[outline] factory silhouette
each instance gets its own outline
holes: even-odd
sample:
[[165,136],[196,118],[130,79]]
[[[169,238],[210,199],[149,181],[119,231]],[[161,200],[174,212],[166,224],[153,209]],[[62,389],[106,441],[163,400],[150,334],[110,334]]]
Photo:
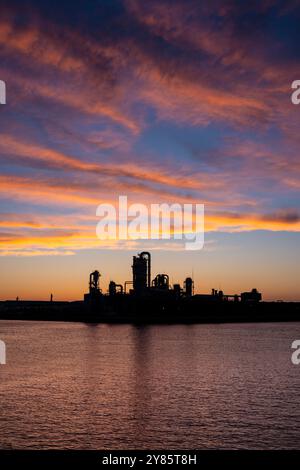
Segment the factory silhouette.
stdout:
[[213,319],[217,312],[221,312],[229,305],[229,311],[233,305],[253,305],[259,303],[263,296],[255,289],[239,294],[229,295],[225,294],[220,290],[212,289],[211,294],[194,294],[194,280],[190,277],[186,277],[182,286],[177,283],[171,286],[168,273],[159,273],[152,280],[151,263],[151,253],[144,251],[133,257],[132,268],[132,280],[125,281],[123,285],[110,280],[107,294],[103,294],[100,285],[101,274],[96,270],[90,274],[89,283],[89,292],[84,295],[84,303],[86,311],[91,315],[98,313],[108,319],[118,321],[128,320],[133,322],[158,323],[189,322],[208,321],[207,314]]
[[261,293],[255,288],[240,294],[227,294],[220,290],[212,289],[211,294],[194,294],[194,280],[187,276],[182,285],[178,284],[170,285],[169,275],[165,273],[159,273],[152,280],[151,265],[151,253],[144,251],[133,257],[132,270],[132,279],[125,281],[123,285],[110,280],[107,294],[103,293],[100,287],[100,279],[101,275],[97,269],[89,275],[89,290],[81,301],[69,302],[54,301],[51,293],[50,301],[45,302],[16,300],[0,302],[0,319],[38,320],[57,321],[77,321],[93,323],[125,323],[140,324],[205,323],[293,321],[300,321],[300,302],[263,302]]
[[[157,274],[155,278],[151,280],[151,254],[148,252],[143,252],[133,257],[132,272],[132,281],[125,281],[124,285],[115,283],[114,281],[110,281],[109,285],[108,294],[111,298],[118,295],[128,295],[140,298],[147,298],[148,300],[154,298],[159,298],[162,303],[174,299],[178,301],[183,298],[188,298],[195,297],[197,301],[208,302],[223,302],[231,300],[235,302],[258,302],[262,300],[262,296],[255,288],[250,292],[244,292],[239,295],[226,295],[220,290],[212,289],[211,295],[205,294],[200,294],[194,295],[194,281],[190,276],[185,279],[183,288],[178,284],[170,285],[168,274]],[[100,301],[103,294],[100,288],[100,278],[101,274],[96,270],[90,274],[89,285],[89,293],[84,295],[84,301],[92,306],[96,307]],[[127,292],[129,284],[133,287]]]

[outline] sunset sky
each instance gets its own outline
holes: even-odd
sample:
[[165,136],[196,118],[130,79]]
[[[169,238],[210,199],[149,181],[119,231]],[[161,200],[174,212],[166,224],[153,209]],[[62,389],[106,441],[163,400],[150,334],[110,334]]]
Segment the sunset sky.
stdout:
[[[300,157],[300,107],[291,103],[291,83],[300,78],[300,1],[263,1],[125,0],[28,1],[0,0],[0,77],[7,85],[7,105],[0,105],[0,299],[48,299],[51,292],[57,300],[81,299],[86,290],[90,271],[99,268],[103,290],[111,278],[120,283],[131,278],[131,256],[142,249],[152,250],[153,273],[168,272],[172,282],[182,282],[187,275],[194,275],[196,292],[210,292],[212,287],[232,294],[257,287],[266,299],[300,300]],[[117,203],[119,195],[128,195],[129,202],[152,203],[205,203],[205,248],[200,251],[187,253],[181,243],[156,241],[104,242],[96,238],[96,208],[101,202]]]

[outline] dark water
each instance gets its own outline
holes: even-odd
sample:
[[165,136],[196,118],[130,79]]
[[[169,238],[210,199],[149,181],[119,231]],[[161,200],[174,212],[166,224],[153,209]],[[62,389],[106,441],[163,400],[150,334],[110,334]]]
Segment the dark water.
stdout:
[[113,326],[66,323],[0,321],[0,338],[7,344],[7,365],[0,365],[0,448],[52,448],[131,449],[140,448],[196,448],[201,449],[224,448],[300,448],[300,367],[291,364],[291,344],[294,339],[300,339],[300,324],[273,324],[162,326],[137,327],[126,325]]

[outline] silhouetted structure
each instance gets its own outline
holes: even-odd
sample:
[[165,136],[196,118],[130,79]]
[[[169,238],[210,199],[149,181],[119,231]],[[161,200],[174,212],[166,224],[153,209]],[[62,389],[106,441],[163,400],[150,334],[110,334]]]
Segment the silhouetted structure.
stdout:
[[109,286],[109,295],[112,296],[118,294],[123,294],[123,286],[120,284],[116,284],[114,281],[110,281]]
[[[262,297],[256,288],[249,292],[244,292],[239,295],[236,294],[232,295],[224,294],[222,290],[212,289],[211,295],[205,294],[198,294],[194,297],[194,280],[190,277],[185,278],[183,290],[179,284],[174,284],[173,288],[170,285],[170,279],[168,274],[157,274],[151,282],[151,255],[148,251],[144,251],[133,257],[132,270],[132,281],[125,281],[124,288],[121,284],[117,284],[113,281],[109,282],[108,293],[111,298],[117,294],[128,295],[127,289],[128,284],[133,286],[129,293],[129,295],[149,298],[149,296],[154,297],[161,294],[162,292],[176,295],[176,298],[184,298],[197,297],[198,300],[215,302],[216,301],[226,302],[230,301],[239,302],[260,302]],[[95,271],[90,274],[89,293],[84,295],[85,300],[90,301],[91,297],[95,298],[99,298],[101,291],[99,287],[99,283],[100,275],[98,271]]]
[[243,292],[241,295],[241,301],[244,302],[258,302],[262,300],[262,296],[261,293],[258,292],[257,289],[252,289],[252,291],[250,292]]
[[184,282],[185,291],[185,295],[188,297],[191,297],[194,293],[194,283],[191,277],[187,277]]
[[155,289],[164,290],[169,290],[170,287],[169,282],[169,276],[166,274],[157,274],[157,275],[153,281],[152,280],[152,285]]
[[100,275],[99,271],[96,270],[90,274],[89,281],[89,293],[85,294],[84,297],[84,301],[90,303],[88,304],[97,305],[97,303],[101,298],[102,292],[101,294],[100,285]]
[[[165,318],[169,318],[175,315],[188,315],[192,312],[194,315],[198,309],[202,309],[205,307],[209,309],[219,309],[223,306],[237,304],[254,304],[261,301],[261,295],[255,288],[250,292],[245,292],[241,294],[227,295],[221,290],[212,289],[211,294],[200,294],[194,295],[194,282],[191,277],[187,277],[184,282],[183,288],[177,283],[171,286],[169,275],[165,273],[158,273],[151,282],[151,256],[149,252],[143,252],[133,257],[132,270],[132,281],[125,281],[124,287],[111,280],[109,284],[108,294],[102,294],[99,285],[99,279],[100,275],[97,270],[90,274],[89,293],[84,295],[85,304],[102,313],[110,312],[110,316],[119,315],[124,315],[124,318],[133,314],[149,321],[149,315],[155,316],[160,315]],[[132,286],[128,293],[128,285]]]
[[132,267],[133,277],[133,287],[135,294],[139,295],[145,292],[146,288],[150,288],[151,276],[151,256],[149,252],[143,252],[133,257],[133,263]]
[[222,290],[212,289],[210,294],[194,294],[194,282],[192,277],[186,277],[182,288],[179,282],[171,286],[168,273],[159,273],[151,281],[151,256],[149,252],[143,252],[133,257],[132,272],[132,280],[125,281],[124,286],[112,280],[110,281],[107,294],[103,294],[100,288],[100,273],[96,270],[91,273],[89,279],[89,292],[84,295],[84,301],[70,302],[54,302],[52,295],[50,301],[43,302],[23,301],[12,301],[0,302],[0,318],[8,318],[38,320],[60,320],[119,323],[212,323],[262,321],[300,321],[300,303],[274,302],[262,302],[262,294],[255,289],[239,294],[226,294]]
[[[239,295],[227,295],[221,290],[212,289],[211,295],[207,294],[198,294],[194,297],[194,282],[191,277],[187,277],[184,282],[184,286],[182,289],[180,284],[174,284],[172,288],[170,285],[169,275],[164,273],[157,274],[151,282],[151,254],[148,252],[143,252],[133,257],[132,272],[132,281],[125,281],[124,288],[121,284],[117,284],[113,281],[110,281],[109,286],[108,293],[110,297],[120,294],[150,298],[149,296],[153,297],[158,296],[161,298],[162,293],[169,294],[178,298],[189,298],[196,297],[198,301],[209,302],[207,301],[216,302],[214,301],[227,302],[231,301],[238,302],[259,302],[263,298],[256,288],[249,292],[245,292]],[[99,289],[90,279],[90,294],[97,290],[97,296]],[[94,278],[96,276],[100,276],[97,270],[90,275]],[[134,287],[128,293],[127,288],[129,284]]]

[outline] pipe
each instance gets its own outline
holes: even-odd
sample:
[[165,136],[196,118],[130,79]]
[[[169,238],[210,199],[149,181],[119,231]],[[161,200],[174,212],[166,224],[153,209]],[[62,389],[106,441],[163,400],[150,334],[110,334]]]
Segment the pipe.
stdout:
[[116,288],[119,287],[121,292],[122,295],[123,293],[123,286],[120,284],[115,284]]
[[126,294],[127,293],[126,290],[127,285],[129,284],[133,285],[133,281],[125,281],[124,288],[124,293]]

